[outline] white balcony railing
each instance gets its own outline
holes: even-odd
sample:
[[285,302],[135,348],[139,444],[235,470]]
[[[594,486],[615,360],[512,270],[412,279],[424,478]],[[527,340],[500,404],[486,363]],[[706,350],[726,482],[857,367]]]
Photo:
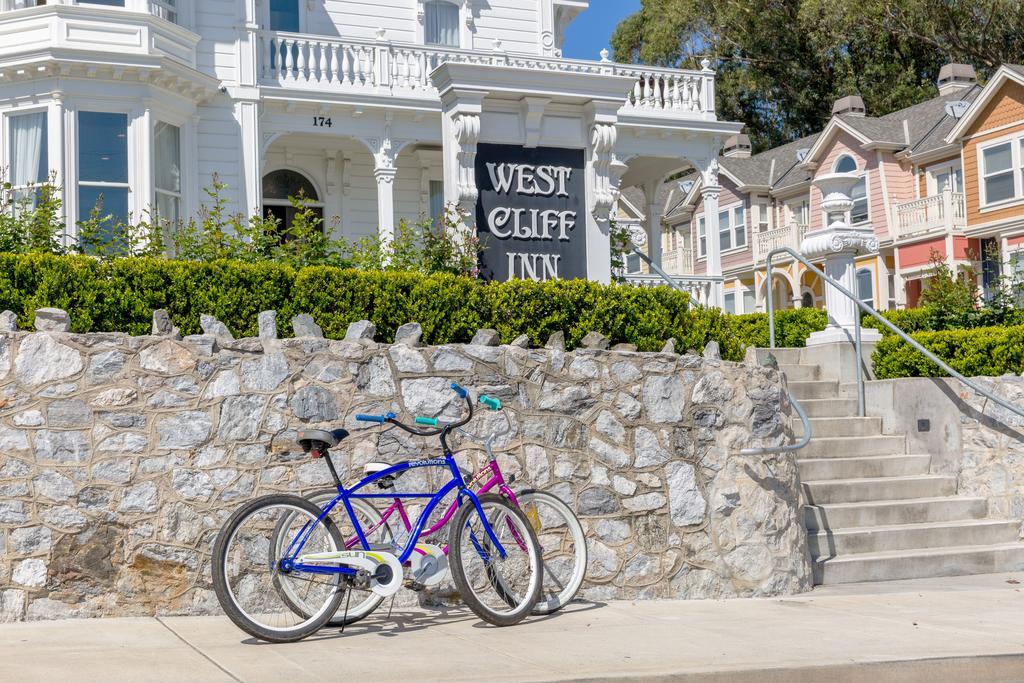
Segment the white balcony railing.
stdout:
[[692,117],[714,115],[714,73],[710,71],[660,69],[602,61],[569,60],[508,53],[501,51],[476,51],[399,43],[384,40],[370,41],[266,31],[260,33],[261,51],[261,84],[314,91],[362,91],[370,94],[433,98],[438,96],[429,78],[431,72],[443,63],[450,62],[512,67],[572,73],[615,74],[637,78],[636,84],[625,100],[623,110],[640,113],[671,114]]
[[965,198],[963,194],[947,191],[940,194],[930,196],[917,200],[895,205],[895,230],[894,238],[898,240],[911,238],[934,232],[946,233],[961,230],[966,226]]
[[667,251],[663,253],[661,266],[665,271],[671,275],[692,275],[694,272],[693,256],[692,249],[686,248],[680,248],[672,251]]
[[792,223],[782,227],[754,234],[753,255],[755,265],[762,265],[770,252],[778,248],[787,247],[799,251],[802,242],[807,229],[806,225]]
[[[692,300],[701,305],[708,305],[713,286],[721,286],[724,280],[722,276],[694,276],[672,276],[671,278],[676,287],[690,294]],[[670,286],[659,274],[631,274],[623,276],[625,283],[634,286],[645,287]]]

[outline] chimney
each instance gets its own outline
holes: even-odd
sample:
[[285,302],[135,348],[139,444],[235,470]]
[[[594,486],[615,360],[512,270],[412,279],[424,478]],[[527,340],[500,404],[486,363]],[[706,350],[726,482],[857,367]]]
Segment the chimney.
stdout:
[[723,149],[723,156],[730,158],[750,158],[752,149],[750,138],[745,134],[735,134],[726,139]]
[[940,70],[937,84],[940,96],[945,96],[970,87],[977,83],[977,79],[975,70],[972,65],[962,64],[945,64]]
[[858,95],[850,95],[836,100],[831,111],[833,115],[843,115],[864,117],[866,113],[866,109],[862,98]]

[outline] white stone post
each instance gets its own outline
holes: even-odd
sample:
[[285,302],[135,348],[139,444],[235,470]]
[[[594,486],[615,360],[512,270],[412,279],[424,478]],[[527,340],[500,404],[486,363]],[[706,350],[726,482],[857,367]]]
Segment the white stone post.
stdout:
[[382,244],[390,244],[394,242],[395,236],[394,184],[397,172],[394,167],[379,166],[373,171],[377,184],[377,192],[378,224],[379,236]]
[[645,184],[644,189],[647,201],[647,217],[648,257],[659,266],[663,266],[663,246],[662,241],[661,210],[657,201],[657,196],[661,181],[655,180]]
[[[856,265],[855,259],[860,254],[878,251],[878,241],[871,229],[853,228],[846,222],[846,215],[853,208],[852,191],[859,179],[855,174],[837,173],[819,176],[812,182],[823,193],[822,208],[826,213],[828,224],[822,229],[807,233],[801,246],[801,253],[810,260],[825,258],[824,273],[853,294],[857,295]],[[825,330],[812,333],[807,340],[807,346],[853,341],[859,312],[857,304],[829,283],[825,283],[825,302],[829,323]],[[877,330],[868,328],[862,331],[862,341],[874,342],[882,337]]]

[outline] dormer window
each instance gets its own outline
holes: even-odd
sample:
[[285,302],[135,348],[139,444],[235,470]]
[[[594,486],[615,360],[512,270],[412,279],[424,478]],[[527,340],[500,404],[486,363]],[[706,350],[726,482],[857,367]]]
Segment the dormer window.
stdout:
[[444,0],[428,0],[424,5],[424,44],[456,48],[460,47],[460,8],[457,4]]

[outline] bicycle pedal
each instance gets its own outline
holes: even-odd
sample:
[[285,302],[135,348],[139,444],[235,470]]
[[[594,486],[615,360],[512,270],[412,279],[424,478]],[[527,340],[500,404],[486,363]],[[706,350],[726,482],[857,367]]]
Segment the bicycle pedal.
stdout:
[[419,583],[412,579],[406,579],[403,584],[403,587],[409,590],[416,592],[420,592],[428,588],[424,585]]
[[427,587],[432,587],[442,582],[448,573],[448,562],[447,555],[441,547],[432,544],[422,543],[417,543],[410,557],[410,576],[413,581]]

